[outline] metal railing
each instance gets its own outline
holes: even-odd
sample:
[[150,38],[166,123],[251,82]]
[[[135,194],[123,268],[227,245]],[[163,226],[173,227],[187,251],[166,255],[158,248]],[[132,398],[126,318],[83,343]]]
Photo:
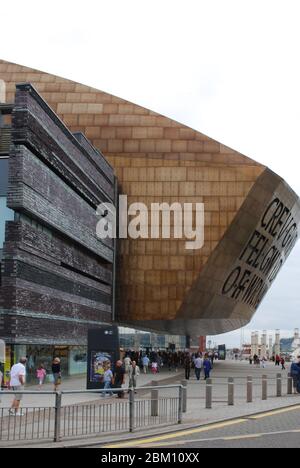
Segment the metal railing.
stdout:
[[[250,376],[244,377],[227,378],[223,377],[211,378],[206,380],[205,391],[205,408],[210,410],[213,406],[213,402],[218,404],[219,400],[215,399],[215,391],[221,387],[222,387],[222,394],[227,396],[227,402],[228,406],[234,406],[235,403],[236,387],[241,387],[245,388],[245,393],[239,395],[240,399],[245,398],[246,403],[252,403],[255,398],[253,397],[254,391],[254,387],[260,394],[260,400],[265,401],[270,397],[278,397],[292,395],[294,386],[291,374],[286,377],[282,376],[282,374],[277,374],[276,376],[268,377],[268,375],[263,375],[259,377],[254,377]],[[283,388],[284,383],[287,389],[284,395]],[[258,395],[256,393],[256,399],[258,399]]]
[[[182,423],[182,414],[186,404],[184,397],[183,386],[179,384],[158,386],[153,381],[153,386],[142,387],[127,390],[121,389],[112,389],[114,396],[119,392],[124,392],[124,398],[102,398],[107,395],[107,390],[67,391],[59,392],[25,391],[21,393],[24,399],[24,404],[18,415],[10,410],[8,406],[0,407],[0,446],[10,442],[33,441],[52,441],[57,442],[68,439],[85,438],[119,432],[132,432],[136,430],[166,425],[178,424]],[[37,405],[26,406],[26,396],[34,397],[37,401]],[[9,395],[13,400],[14,392],[10,391],[2,391],[0,397]],[[43,397],[45,401],[45,406],[38,402]],[[78,400],[72,403],[71,399]]]

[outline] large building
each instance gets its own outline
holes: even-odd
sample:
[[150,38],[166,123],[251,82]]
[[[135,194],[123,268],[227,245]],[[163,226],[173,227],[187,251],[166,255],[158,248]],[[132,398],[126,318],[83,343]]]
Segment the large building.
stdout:
[[72,373],[80,372],[82,364],[78,356],[83,354],[80,346],[86,345],[88,330],[114,321],[114,282],[116,253],[115,241],[107,239],[97,239],[95,227],[97,222],[96,208],[102,202],[116,203],[116,188],[114,171],[101,154],[92,147],[82,134],[72,134],[58,118],[31,85],[17,85],[15,98],[12,105],[0,104],[0,125],[1,129],[0,152],[1,237],[0,336],[9,345],[7,351],[9,356],[13,350],[14,360],[21,355],[34,356],[35,362],[57,354],[62,355],[67,350],[71,355]]
[[[62,78],[8,62],[0,61],[0,79],[5,83],[7,103],[14,102],[17,83],[30,82],[72,133],[81,132],[109,162],[117,177],[119,193],[128,195],[128,203],[143,202],[149,209],[152,203],[204,203],[205,215],[204,247],[197,250],[186,250],[186,239],[119,239],[116,269],[116,289],[115,320],[125,326],[175,334],[196,336],[221,333],[247,325],[297,240],[300,215],[299,198],[280,177],[264,166],[208,137],[175,121],[132,103],[98,90]],[[44,306],[45,315],[50,307],[60,314],[60,307],[51,302]],[[23,297],[13,308],[24,308]],[[73,311],[74,323],[83,317]],[[91,183],[91,173],[86,171],[87,185]],[[72,163],[80,163],[76,152]],[[79,145],[88,145],[82,136]],[[19,208],[9,201],[9,209]],[[7,312],[2,306],[1,315],[6,317]],[[99,309],[99,320],[103,320],[103,312]],[[76,267],[70,274],[79,274]],[[94,189],[101,187],[101,183],[96,183]],[[72,340],[76,343],[77,337],[74,333]],[[95,156],[96,150],[88,149]],[[113,260],[105,258],[108,264]],[[27,115],[31,119],[31,109]],[[20,332],[18,340],[23,340]]]

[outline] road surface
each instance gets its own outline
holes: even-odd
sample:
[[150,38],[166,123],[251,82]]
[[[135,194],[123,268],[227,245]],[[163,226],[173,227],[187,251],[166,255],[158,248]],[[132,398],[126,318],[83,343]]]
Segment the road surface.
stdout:
[[107,448],[165,448],[170,449],[175,448],[183,450],[201,448],[300,448],[300,405],[297,406],[268,412],[262,414],[244,417],[229,421],[218,423],[157,436],[146,437],[141,439],[123,442],[118,444],[101,446]]

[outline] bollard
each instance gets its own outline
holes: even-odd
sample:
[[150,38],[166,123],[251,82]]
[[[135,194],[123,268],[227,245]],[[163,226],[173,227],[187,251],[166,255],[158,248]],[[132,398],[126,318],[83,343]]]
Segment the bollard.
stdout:
[[207,379],[206,382],[206,409],[211,409],[212,407],[212,379]]
[[262,400],[267,400],[268,396],[267,388],[268,386],[268,379],[267,375],[263,375],[262,378]]
[[276,379],[276,391],[277,397],[281,397],[282,395],[282,376],[281,374],[277,374]]
[[54,432],[54,442],[60,442],[61,438],[61,416],[62,398],[62,394],[57,392],[56,391],[55,398],[55,413]]
[[187,412],[187,382],[186,380],[182,380],[181,384],[183,387],[182,391],[183,395],[182,400],[182,412],[185,413]]
[[134,388],[129,388],[129,431],[132,432],[134,431],[135,410],[135,397]]
[[183,386],[180,386],[179,389],[179,397],[178,414],[178,424],[180,424],[182,423],[183,415],[183,398],[184,400],[183,391]]
[[[159,394],[158,390],[152,389],[151,392],[151,416],[155,417],[158,416],[158,402]],[[156,381],[152,381],[151,384],[152,387],[158,386],[158,382]]]
[[290,373],[288,374],[287,389],[287,393],[288,395],[292,395],[293,393],[293,379]]
[[228,406],[234,406],[234,380],[233,378],[229,378],[228,381]]
[[248,376],[247,379],[247,403],[252,403],[253,401],[253,381],[252,376]]

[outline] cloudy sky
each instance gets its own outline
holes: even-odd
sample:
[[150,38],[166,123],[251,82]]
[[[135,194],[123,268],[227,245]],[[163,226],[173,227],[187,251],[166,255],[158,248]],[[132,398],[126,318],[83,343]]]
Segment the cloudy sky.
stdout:
[[[267,165],[280,174],[300,193],[299,131],[300,127],[300,27],[300,0],[160,0],[53,0],[46,2],[35,0],[12,0],[1,5],[1,27],[0,58],[36,68],[90,85],[147,107],[178,120]],[[300,244],[298,244],[248,329],[291,329],[300,325],[300,264]],[[239,344],[239,332],[214,339],[218,342]]]

